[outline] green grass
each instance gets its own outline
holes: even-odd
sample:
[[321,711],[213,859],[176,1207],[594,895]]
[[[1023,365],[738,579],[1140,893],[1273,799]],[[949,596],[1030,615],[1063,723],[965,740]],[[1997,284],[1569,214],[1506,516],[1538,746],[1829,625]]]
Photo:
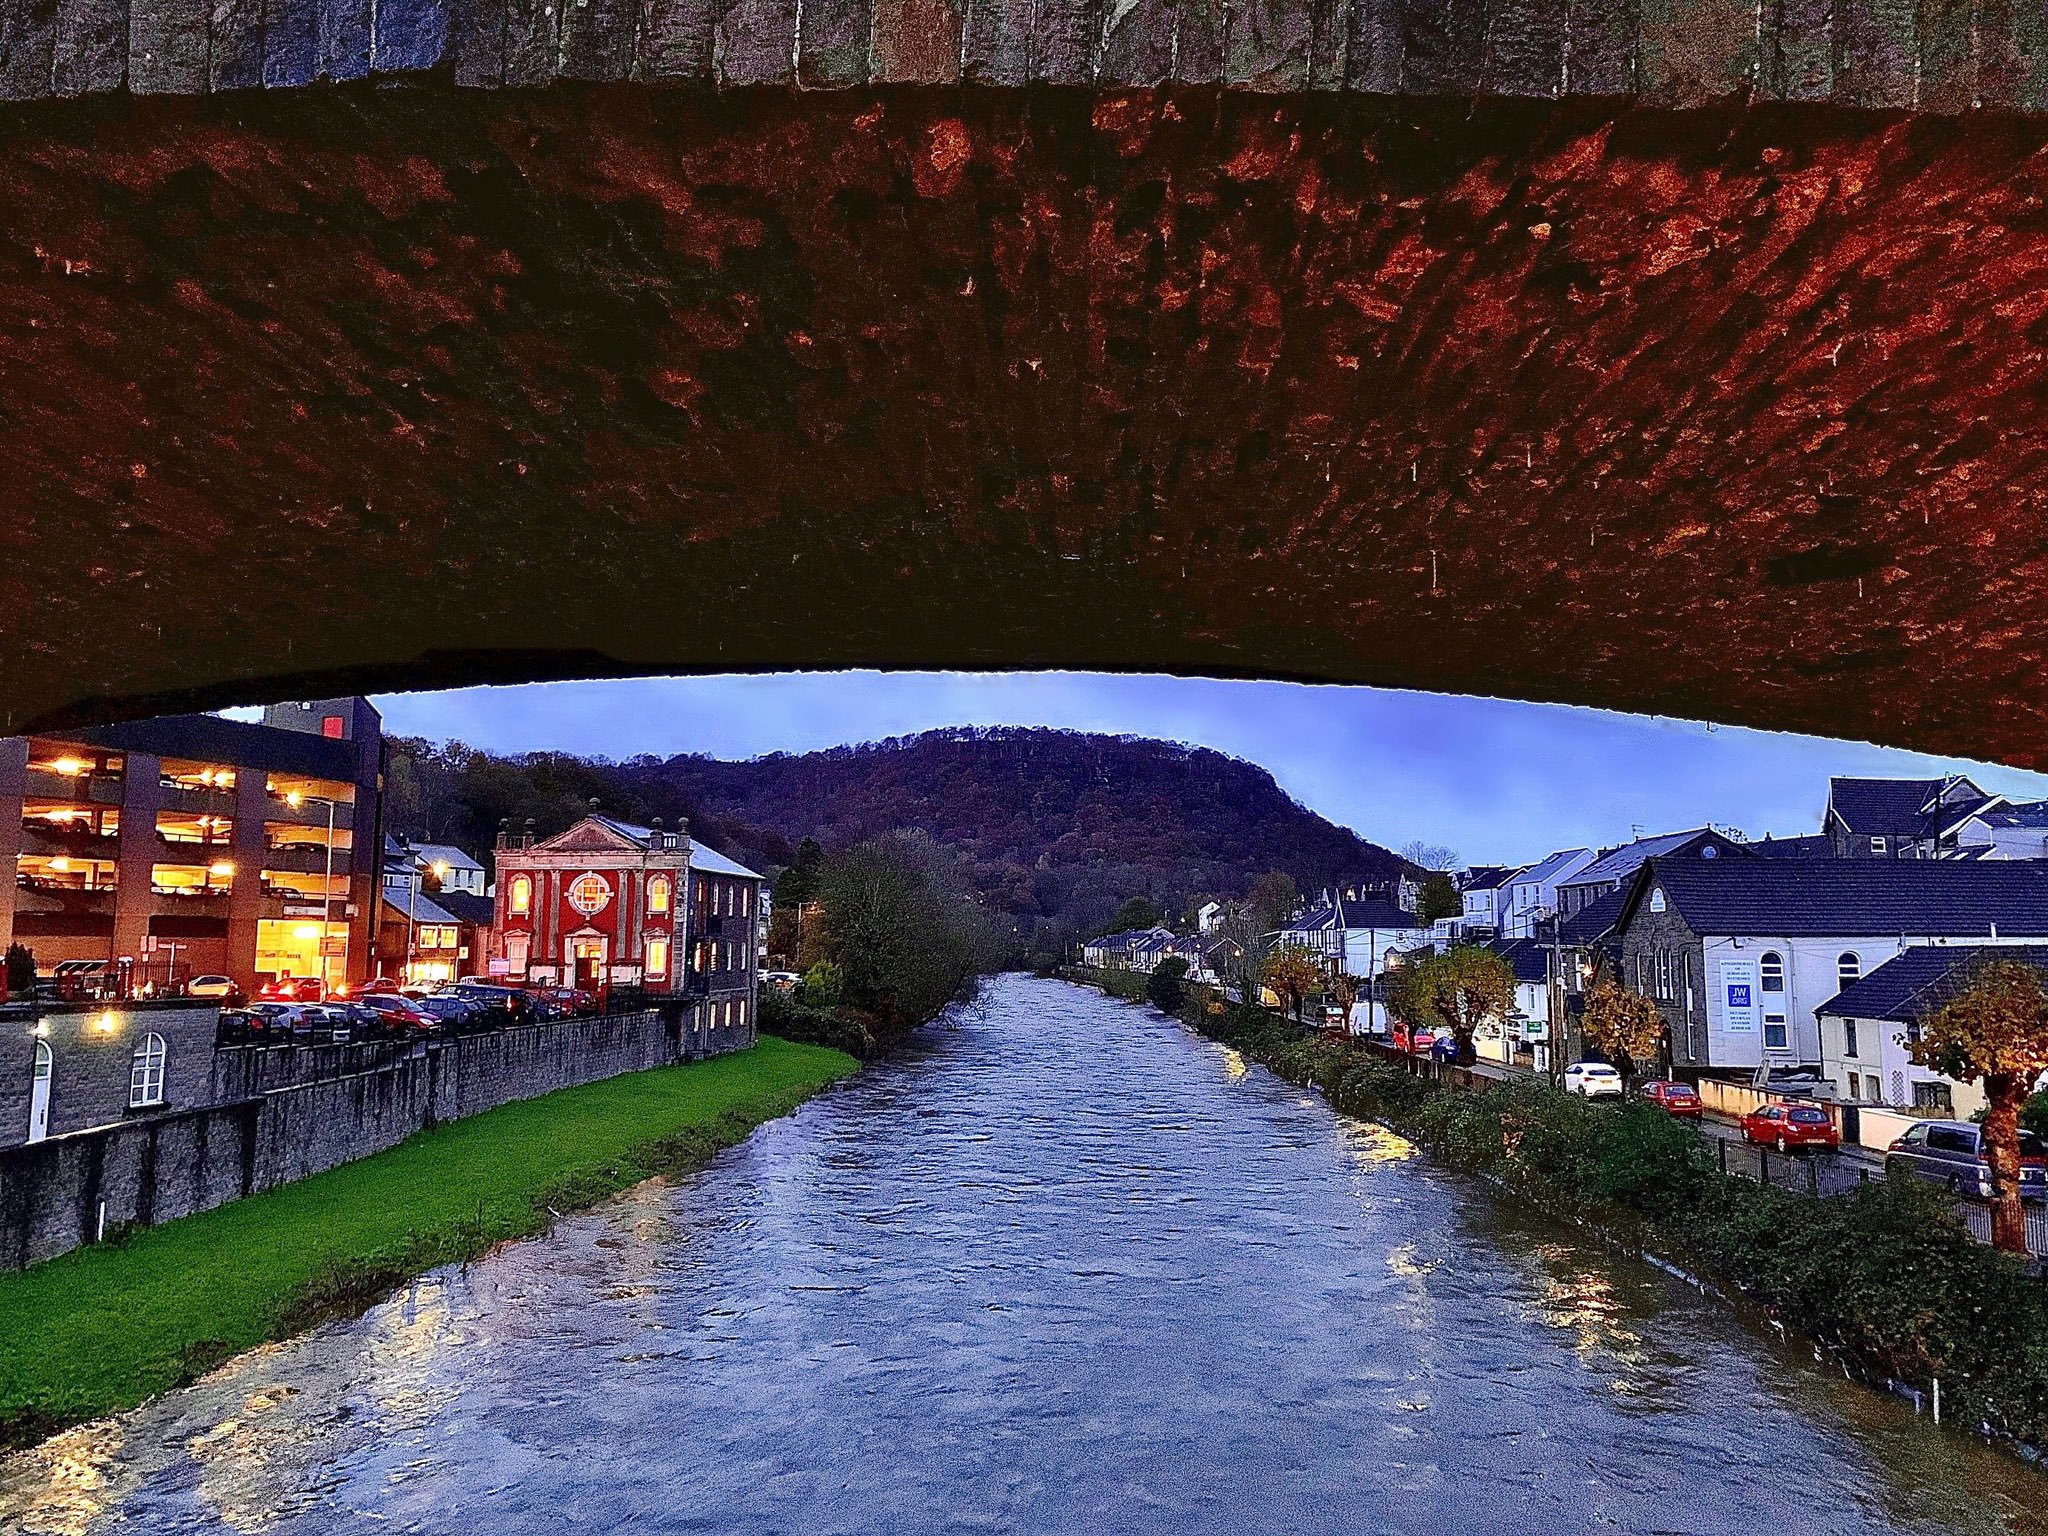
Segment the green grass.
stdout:
[[543,1230],[555,1213],[586,1205],[654,1174],[690,1168],[857,1068],[842,1052],[764,1037],[754,1049],[697,1064],[660,1068],[555,1092],[423,1132],[380,1154],[259,1195],[0,1277],[0,1442],[32,1440],[69,1424],[140,1403],[263,1341],[288,1336],[322,1317],[360,1310],[415,1273],[476,1255],[498,1241]]

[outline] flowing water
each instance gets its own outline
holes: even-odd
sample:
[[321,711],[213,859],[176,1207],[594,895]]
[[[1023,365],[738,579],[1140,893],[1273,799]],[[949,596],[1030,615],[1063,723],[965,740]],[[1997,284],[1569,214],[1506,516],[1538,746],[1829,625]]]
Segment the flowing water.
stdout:
[[0,1531],[532,1533],[1254,1532],[2048,1532],[2048,1480],[1839,1378],[1671,1279],[1541,1221],[1149,1011],[1054,982],[1001,978],[983,1008],[938,1026],[914,1054],[874,1067],[676,1184],[654,1183],[463,1269],[434,1273],[364,1316],[240,1359],[194,1387],[0,1463]]

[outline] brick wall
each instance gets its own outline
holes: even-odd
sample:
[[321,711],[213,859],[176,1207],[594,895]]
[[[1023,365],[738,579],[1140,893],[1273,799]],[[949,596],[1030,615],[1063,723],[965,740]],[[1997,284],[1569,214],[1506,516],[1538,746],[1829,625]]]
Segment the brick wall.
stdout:
[[215,1082],[257,1091],[229,1102],[175,1109],[0,1150],[0,1269],[19,1268],[95,1240],[102,1229],[130,1222],[150,1224],[214,1207],[393,1146],[423,1128],[560,1088],[745,1047],[754,1041],[754,1018],[723,1028],[706,1027],[702,1004],[692,1009],[648,1012],[525,1026],[421,1046],[353,1071],[362,1053],[336,1048],[222,1052]]

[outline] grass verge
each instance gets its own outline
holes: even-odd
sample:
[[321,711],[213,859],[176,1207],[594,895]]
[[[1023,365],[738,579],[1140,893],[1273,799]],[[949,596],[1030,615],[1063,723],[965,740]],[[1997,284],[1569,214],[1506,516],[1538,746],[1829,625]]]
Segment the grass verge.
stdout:
[[473,1257],[497,1242],[543,1230],[557,1213],[584,1206],[653,1175],[688,1170],[858,1067],[842,1052],[763,1037],[756,1048],[704,1062],[625,1075],[508,1105],[419,1134],[385,1152],[241,1201],[69,1254],[23,1272],[0,1275],[0,1445],[28,1443],[70,1424],[135,1405],[259,1343],[288,1336],[327,1316],[356,1312],[428,1268]]

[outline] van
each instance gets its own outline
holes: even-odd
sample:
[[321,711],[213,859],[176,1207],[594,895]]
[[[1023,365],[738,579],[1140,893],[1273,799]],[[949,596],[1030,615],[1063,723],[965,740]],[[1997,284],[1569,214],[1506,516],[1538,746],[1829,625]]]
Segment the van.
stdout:
[[[1891,1144],[1886,1157],[1887,1170],[1896,1166],[1940,1185],[1954,1193],[1987,1200],[1992,1194],[1991,1168],[1983,1152],[1981,1125],[1949,1120],[1931,1120],[1915,1124]],[[2037,1133],[2022,1129],[2020,1136],[2022,1198],[2040,1200],[2048,1197],[2048,1147]]]

